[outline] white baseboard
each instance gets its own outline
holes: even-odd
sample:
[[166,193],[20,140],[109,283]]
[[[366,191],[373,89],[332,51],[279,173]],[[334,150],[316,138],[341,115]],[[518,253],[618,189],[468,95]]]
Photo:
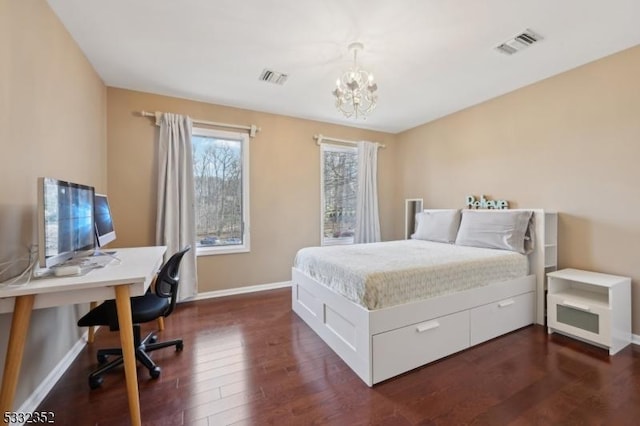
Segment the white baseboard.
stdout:
[[228,296],[270,290],[282,288],[291,287],[291,281],[284,282],[280,282],[258,285],[230,289],[218,290],[200,293],[193,298],[184,301],[204,300],[208,299]]
[[638,345],[640,345],[640,335],[632,334],[632,343]]
[[83,350],[87,343],[88,330],[86,331],[76,343],[72,347],[69,351],[50,372],[47,376],[18,409],[17,412],[34,412],[62,376],[70,366],[80,352]]

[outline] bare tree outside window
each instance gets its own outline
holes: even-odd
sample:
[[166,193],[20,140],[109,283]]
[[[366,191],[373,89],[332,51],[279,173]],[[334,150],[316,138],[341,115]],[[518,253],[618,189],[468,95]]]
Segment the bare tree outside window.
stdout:
[[243,163],[242,146],[242,141],[204,136],[192,135],[193,152],[196,223],[196,233],[198,245],[202,247],[238,245],[243,244],[243,226],[242,167]]
[[340,244],[353,243],[355,223],[357,181],[357,149],[350,147],[341,147],[330,145],[323,145],[322,154],[322,168],[323,178],[322,183],[323,205],[323,229],[322,234],[323,244]]

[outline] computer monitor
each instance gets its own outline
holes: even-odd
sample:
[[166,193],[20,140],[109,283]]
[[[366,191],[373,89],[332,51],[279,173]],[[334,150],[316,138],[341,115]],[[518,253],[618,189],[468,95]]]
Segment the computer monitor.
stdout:
[[94,215],[94,195],[95,191],[93,187],[40,176],[37,187],[38,197],[37,203],[38,215],[38,246],[39,264],[41,268],[50,268],[66,261],[77,255],[90,252],[95,246]]
[[103,247],[116,239],[116,234],[113,222],[110,208],[107,196],[103,194],[98,194],[96,193],[94,197],[95,230],[98,246]]

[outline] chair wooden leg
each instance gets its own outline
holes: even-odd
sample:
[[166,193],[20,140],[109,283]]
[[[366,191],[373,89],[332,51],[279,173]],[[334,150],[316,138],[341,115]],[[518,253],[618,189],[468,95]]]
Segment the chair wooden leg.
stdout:
[[158,327],[159,331],[163,331],[165,327],[164,326],[164,319],[163,317],[159,317],[157,320]]
[[[88,330],[88,343],[94,343],[95,337],[95,328],[94,326],[90,326]],[[92,310],[97,307],[97,302],[93,301],[94,302],[90,302],[90,310]]]

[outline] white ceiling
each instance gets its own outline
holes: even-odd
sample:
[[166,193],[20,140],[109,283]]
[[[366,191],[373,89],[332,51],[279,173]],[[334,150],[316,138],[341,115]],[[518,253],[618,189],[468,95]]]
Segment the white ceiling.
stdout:
[[[640,44],[640,0],[241,0],[47,0],[106,84],[111,86],[395,133],[435,119],[618,51]],[[359,65],[374,73],[379,89],[378,107],[366,121],[344,118],[335,108],[332,93],[337,76],[353,63],[347,47],[353,41],[361,41],[366,48],[359,56]],[[495,52],[494,47],[528,28],[543,36],[544,40],[512,56]],[[289,81],[283,86],[261,82],[257,78],[265,67],[289,74]]]

